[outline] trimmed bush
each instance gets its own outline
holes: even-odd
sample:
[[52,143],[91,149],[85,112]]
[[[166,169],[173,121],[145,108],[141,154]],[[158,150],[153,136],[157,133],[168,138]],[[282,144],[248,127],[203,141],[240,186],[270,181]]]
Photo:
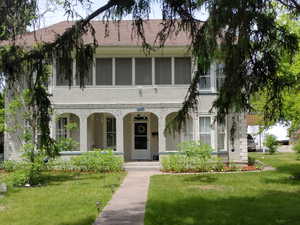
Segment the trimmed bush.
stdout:
[[115,172],[122,171],[123,169],[123,159],[115,155],[112,150],[106,150],[104,151],[94,151],[85,153],[77,157],[73,157],[71,160],[71,164],[73,165],[81,171],[85,171],[104,172]]
[[266,135],[265,142],[264,140],[264,144],[268,149],[270,154],[274,154],[277,150],[278,149],[278,145],[279,145],[275,136],[273,135]]

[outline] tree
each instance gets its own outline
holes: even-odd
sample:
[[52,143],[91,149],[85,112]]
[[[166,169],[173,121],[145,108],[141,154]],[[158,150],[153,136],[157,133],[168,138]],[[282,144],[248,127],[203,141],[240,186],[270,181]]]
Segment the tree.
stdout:
[[[287,57],[288,63],[292,63],[298,47],[298,38],[284,25],[275,22],[279,12],[278,8],[282,7],[290,14],[300,15],[300,4],[295,0],[186,0],[160,0],[163,18],[161,31],[157,34],[156,43],[159,47],[163,47],[166,40],[169,36],[181,30],[187,32],[191,41],[190,47],[197,60],[197,71],[186,96],[183,106],[175,118],[174,129],[180,129],[189,110],[197,105],[199,94],[197,87],[201,75],[206,73],[211,63],[217,60],[224,62],[225,82],[221,89],[218,97],[213,106],[213,110],[217,113],[217,117],[221,122],[229,112],[239,112],[251,109],[250,96],[266,88],[269,90],[266,94],[267,103],[264,108],[265,118],[270,119],[282,115],[282,102],[284,90],[297,82],[292,76],[280,76],[280,61],[283,54]],[[51,154],[52,141],[49,136],[49,110],[51,106],[45,86],[48,74],[47,69],[55,55],[63,71],[67,71],[66,77],[71,85],[71,78],[70,74],[73,50],[76,60],[82,61],[81,66],[77,68],[77,75],[80,79],[80,86],[84,88],[84,76],[90,64],[88,62],[92,59],[97,43],[96,38],[92,43],[86,44],[83,40],[83,35],[90,33],[94,38],[94,28],[89,22],[102,13],[106,22],[110,19],[119,20],[130,14],[133,20],[133,31],[141,38],[146,53],[155,49],[145,39],[143,27],[143,23],[151,10],[151,3],[157,0],[108,0],[106,4],[96,10],[86,18],[80,20],[56,39],[53,43],[43,43],[28,50],[17,44],[15,40],[16,34],[22,34],[26,26],[36,19],[36,0],[22,0],[22,7],[16,7],[20,0],[13,0],[12,6],[0,8],[5,18],[1,23],[1,29],[5,31],[1,38],[12,40],[12,46],[0,48],[0,67],[9,86],[24,77],[19,75],[24,73],[29,81],[26,85],[30,91],[29,107],[33,108],[41,135],[41,147],[46,149],[46,153]],[[194,15],[204,7],[210,15],[206,21],[199,21]],[[67,13],[72,14],[72,0],[64,0],[62,2]],[[11,37],[7,29],[9,20],[8,15],[14,23],[11,29],[16,30]],[[79,0],[83,7],[91,0]],[[24,19],[19,15],[25,15]]]

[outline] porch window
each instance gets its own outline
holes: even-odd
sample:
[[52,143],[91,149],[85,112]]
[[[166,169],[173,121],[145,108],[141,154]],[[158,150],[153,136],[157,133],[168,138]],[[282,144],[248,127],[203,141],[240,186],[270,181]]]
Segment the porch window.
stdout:
[[199,118],[200,128],[200,141],[203,143],[211,145],[211,118],[209,117],[201,117]]
[[211,87],[211,74],[209,69],[206,74],[201,74],[200,76],[199,85],[199,89],[202,90],[209,90]]
[[[93,83],[93,62],[91,62],[90,65],[89,70],[87,72],[86,76],[84,78],[84,84],[87,85],[92,85]],[[78,75],[76,73],[76,85],[80,85],[80,79]],[[77,61],[76,63],[78,63]]]
[[216,67],[216,74],[217,82],[216,80],[217,86],[217,90],[221,90],[219,89],[223,86],[225,78],[224,70],[224,66],[226,65],[223,64],[217,64]]
[[112,85],[112,58],[99,58],[97,59],[96,60],[96,85]]
[[225,123],[218,123],[217,128],[217,139],[218,147],[218,151],[222,151],[225,150]]
[[175,58],[175,84],[190,84],[191,82],[191,58],[187,57],[183,58]]
[[155,58],[155,84],[161,85],[166,84],[172,84],[172,77],[171,62],[171,58]]
[[116,85],[132,85],[132,59],[130,58],[116,58],[116,62],[115,60],[116,66]]
[[57,128],[56,135],[58,139],[63,138],[67,138],[68,136],[68,134],[67,127],[66,127],[68,123],[68,118],[66,117],[62,117],[58,119],[57,124]]
[[136,58],[135,61],[135,81],[136,85],[151,85],[152,83],[152,59],[150,58]]
[[108,117],[110,118],[106,118],[106,146],[107,148],[111,148],[115,150],[116,144],[116,119],[112,117]]
[[[66,75],[64,74],[68,71],[62,71],[62,67],[61,69],[59,62],[58,63],[58,59],[55,64],[56,64],[56,85],[59,86],[67,86],[69,85],[69,81],[70,80],[66,79]],[[72,65],[69,72],[72,74],[70,74],[71,78],[71,86],[73,83],[72,84],[73,78],[73,67]]]

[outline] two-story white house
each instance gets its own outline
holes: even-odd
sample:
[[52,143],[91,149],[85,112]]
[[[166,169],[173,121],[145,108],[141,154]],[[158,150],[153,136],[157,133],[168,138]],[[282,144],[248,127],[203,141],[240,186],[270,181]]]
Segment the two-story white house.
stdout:
[[[223,83],[222,65],[212,64],[209,73],[202,76],[199,84],[200,96],[198,110],[191,112],[185,127],[182,131],[173,135],[164,132],[166,125],[181,107],[194,73],[195,69],[194,59],[188,49],[189,39],[184,32],[170,38],[166,42],[165,47],[154,52],[149,55],[145,55],[141,46],[141,41],[132,35],[131,21],[121,21],[119,26],[111,24],[109,28],[109,36],[105,36],[105,23],[96,20],[93,24],[99,44],[84,89],[80,88],[75,78],[76,61],[73,62],[73,83],[70,89],[67,81],[62,79],[59,66],[54,63],[53,68],[53,76],[49,86],[55,113],[51,125],[52,136],[56,138],[65,137],[71,137],[79,143],[79,147],[70,152],[61,152],[63,156],[75,155],[98,148],[111,148],[118,154],[123,156],[125,161],[144,160],[158,160],[159,156],[166,155],[177,151],[176,145],[182,141],[193,140],[199,140],[212,146],[215,153],[237,162],[247,162],[246,122],[243,115],[234,115],[237,119],[238,123],[237,131],[234,137],[234,146],[232,146],[229,132],[233,114],[229,115],[225,124],[214,123],[215,114],[208,112],[217,96],[218,88]],[[36,32],[36,38],[45,41],[50,41],[54,39],[56,33],[61,33],[73,24],[72,22],[62,22]],[[144,26],[146,38],[152,44],[160,27],[160,20],[148,20]],[[13,159],[18,157],[18,150],[10,142],[9,134],[6,134],[5,149],[5,159]],[[27,44],[34,43],[33,33],[23,37]],[[65,127],[70,123],[77,123],[77,129],[70,130]]]

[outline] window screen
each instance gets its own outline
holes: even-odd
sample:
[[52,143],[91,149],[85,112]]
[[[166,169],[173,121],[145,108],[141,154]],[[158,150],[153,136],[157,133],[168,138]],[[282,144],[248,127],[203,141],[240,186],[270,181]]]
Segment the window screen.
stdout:
[[107,147],[110,147],[115,148],[116,144],[116,119],[114,118],[106,118],[106,135]]
[[152,62],[151,58],[136,58],[135,61],[135,81],[136,85],[151,85],[152,83]]
[[175,58],[175,84],[190,84],[191,82],[191,59],[189,58]]
[[112,59],[110,58],[103,58],[99,59],[96,59],[96,85],[112,85]]
[[200,77],[199,84],[199,88],[202,90],[207,90],[211,88],[211,81],[210,70],[208,70],[206,74],[201,74]]
[[158,84],[170,84],[172,83],[171,66],[171,58],[155,58],[155,83]]
[[[69,85],[69,82],[64,73],[65,71],[63,72],[60,67],[60,65],[57,61],[56,63],[56,85],[59,86],[64,86]],[[71,66],[71,72],[70,76],[73,77],[72,70],[73,72],[73,66]],[[72,81],[71,84],[72,86]]]
[[210,125],[211,120],[210,117],[201,117],[199,118],[200,128],[200,141],[203,143],[211,145],[211,123]]
[[223,85],[225,79],[224,70],[224,66],[226,65],[222,64],[218,64],[216,65],[216,69],[217,85],[217,90],[221,90],[220,89]]
[[219,152],[221,150],[225,150],[225,124],[223,123],[218,123],[218,129],[217,127],[218,134],[217,132],[218,137],[217,135],[218,148]]
[[132,62],[131,58],[117,58],[116,61],[116,85],[131,85],[132,83]]
[[[87,85],[92,85],[93,83],[93,64],[92,62],[87,73],[87,76],[84,77],[84,84]],[[76,75],[76,85],[80,85],[80,79],[78,75]]]
[[56,133],[56,137],[59,139],[63,138],[67,138],[68,134],[67,135],[67,130],[66,125],[67,127],[68,119],[66,117],[62,117],[60,118],[59,118],[57,122]]

